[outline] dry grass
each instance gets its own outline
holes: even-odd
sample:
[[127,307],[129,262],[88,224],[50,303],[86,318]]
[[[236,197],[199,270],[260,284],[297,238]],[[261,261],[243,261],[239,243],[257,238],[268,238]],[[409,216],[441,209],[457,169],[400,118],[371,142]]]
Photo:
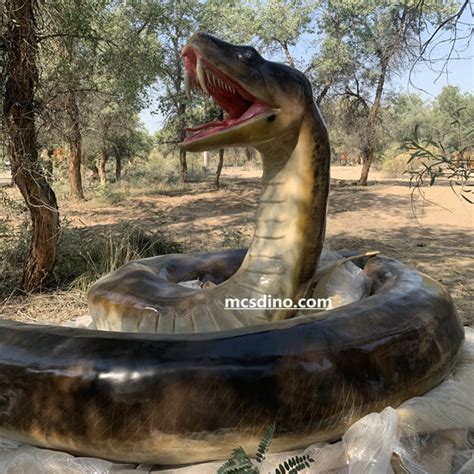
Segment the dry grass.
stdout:
[[23,232],[18,234],[15,242],[14,233],[10,237],[7,245],[0,249],[0,267],[1,271],[0,292],[2,299],[0,315],[7,319],[13,319],[25,322],[35,322],[45,320],[58,323],[87,313],[86,294],[90,285],[102,276],[113,271],[128,261],[163,254],[181,252],[181,247],[158,233],[145,232],[139,227],[125,223],[119,224],[115,227],[102,232],[100,228],[90,229],[63,229],[60,243],[59,256],[52,278],[46,283],[42,292],[35,294],[25,294],[18,288],[21,277],[22,265],[28,245],[28,238]]
[[35,294],[23,294],[13,293],[5,298],[1,304],[0,309],[0,314],[3,319],[11,319],[27,323],[44,323],[51,322],[57,324],[62,323],[75,317],[85,315],[88,311],[87,307],[86,296],[83,291],[70,289],[66,291],[62,290],[58,290],[54,292]]

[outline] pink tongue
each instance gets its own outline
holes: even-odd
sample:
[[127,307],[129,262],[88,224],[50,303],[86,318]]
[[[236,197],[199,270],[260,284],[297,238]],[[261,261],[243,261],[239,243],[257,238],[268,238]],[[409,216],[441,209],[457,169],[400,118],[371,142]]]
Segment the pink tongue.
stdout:
[[253,103],[245,112],[243,115],[235,119],[230,119],[226,121],[230,124],[237,123],[247,120],[268,110],[268,107],[262,104],[257,103]]
[[207,128],[215,126],[225,126],[225,121],[211,121],[213,122],[209,122],[193,127],[189,127],[184,129],[187,131],[191,131],[192,132],[201,130]]
[[195,132],[200,130],[209,128],[214,127],[226,127],[234,125],[249,119],[266,111],[269,108],[259,103],[253,103],[240,117],[236,118],[228,118],[222,121],[214,121],[199,125],[195,127],[186,128],[186,131]]

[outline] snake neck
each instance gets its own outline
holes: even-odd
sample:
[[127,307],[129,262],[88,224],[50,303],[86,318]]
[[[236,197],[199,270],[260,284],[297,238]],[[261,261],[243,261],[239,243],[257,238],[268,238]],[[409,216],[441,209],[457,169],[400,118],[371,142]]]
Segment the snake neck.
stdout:
[[299,129],[295,129],[283,137],[258,147],[263,157],[263,189],[257,214],[257,223],[253,239],[243,262],[233,281],[254,291],[283,298],[294,298],[300,286],[310,279],[318,262],[324,239],[327,200],[329,187],[329,174],[330,152],[327,131],[317,109],[313,106],[306,114]]

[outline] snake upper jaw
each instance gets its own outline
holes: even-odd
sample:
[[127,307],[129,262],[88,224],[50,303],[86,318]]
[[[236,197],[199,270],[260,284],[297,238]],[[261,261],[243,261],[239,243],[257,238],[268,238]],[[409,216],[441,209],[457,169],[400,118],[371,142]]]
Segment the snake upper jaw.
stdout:
[[304,115],[304,100],[295,100],[295,95],[301,99],[300,91],[288,90],[286,78],[288,74],[301,74],[288,67],[264,60],[253,48],[233,45],[203,33],[195,34],[183,49],[182,54],[185,66],[185,88],[189,99],[194,88],[210,96],[227,114],[224,120],[210,122],[185,130],[189,133],[179,147],[185,151],[198,152],[229,147],[257,145],[279,138]]

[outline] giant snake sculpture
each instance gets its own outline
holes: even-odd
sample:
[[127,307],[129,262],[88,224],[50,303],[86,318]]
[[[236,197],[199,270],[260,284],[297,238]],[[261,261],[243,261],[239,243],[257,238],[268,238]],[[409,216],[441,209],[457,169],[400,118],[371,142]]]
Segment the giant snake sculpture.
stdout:
[[[312,98],[311,86],[303,74],[287,66],[264,60],[253,48],[233,45],[201,33],[194,35],[183,50],[187,92],[197,88],[210,95],[227,113],[226,119],[193,128],[181,146],[192,152],[235,146],[255,146],[263,156],[263,187],[254,237],[248,250],[164,256],[132,262],[98,281],[89,292],[89,307],[98,330],[32,325],[8,321],[0,322],[0,433],[21,442],[115,460],[152,463],[179,464],[225,458],[236,445],[254,452],[264,428],[275,421],[273,451],[287,451],[319,441],[337,439],[351,424],[369,412],[396,405],[437,385],[454,366],[463,338],[463,330],[448,292],[435,281],[387,257],[361,257],[354,260],[370,281],[370,294],[364,299],[327,311],[295,315],[294,309],[244,311],[224,308],[225,297],[250,298],[268,295],[294,299],[310,295],[320,279],[335,266],[325,265],[326,271],[316,269],[322,251],[329,180],[329,145],[326,129]],[[196,279],[213,283],[209,288],[189,289],[179,282]]]

